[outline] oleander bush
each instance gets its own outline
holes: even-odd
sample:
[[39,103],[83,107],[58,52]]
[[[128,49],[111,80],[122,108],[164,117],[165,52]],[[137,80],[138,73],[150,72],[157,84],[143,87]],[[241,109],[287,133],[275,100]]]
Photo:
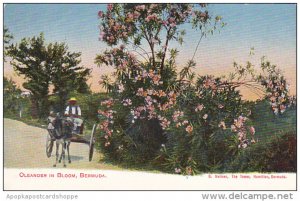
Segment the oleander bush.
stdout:
[[[179,50],[170,47],[170,43],[175,42],[182,44],[185,33],[181,25],[189,25],[199,32],[199,41],[195,51],[196,52],[202,37],[206,37],[225,25],[221,16],[212,16],[206,4],[108,4],[107,11],[98,13],[100,21],[100,39],[112,48],[96,56],[96,64],[111,66],[116,70],[111,74],[102,76],[100,83],[107,91],[109,98],[101,102],[98,114],[100,131],[97,136],[99,147],[103,152],[106,159],[125,166],[146,167],[171,173],[191,175],[203,172],[234,171],[245,171],[236,167],[240,163],[246,166],[245,157],[251,157],[250,150],[263,149],[267,153],[271,148],[277,146],[284,147],[284,138],[292,139],[287,136],[283,136],[281,141],[269,143],[269,147],[265,147],[266,142],[260,139],[262,134],[257,135],[258,130],[262,128],[257,117],[256,107],[262,103],[268,102],[262,109],[275,120],[284,116],[295,104],[295,97],[290,97],[288,93],[289,87],[286,80],[276,66],[263,58],[260,67],[260,73],[256,72],[254,66],[248,61],[245,66],[234,63],[234,71],[228,75],[217,77],[213,75],[196,75],[193,70],[196,66],[194,56],[183,66],[177,66],[176,61]],[[262,100],[251,102],[243,100],[239,87],[247,87],[262,95]],[[253,166],[253,171],[270,171],[277,168],[261,169],[264,159],[260,158],[259,165]],[[276,158],[281,156],[279,150]],[[291,163],[287,163],[287,167],[291,167]]]

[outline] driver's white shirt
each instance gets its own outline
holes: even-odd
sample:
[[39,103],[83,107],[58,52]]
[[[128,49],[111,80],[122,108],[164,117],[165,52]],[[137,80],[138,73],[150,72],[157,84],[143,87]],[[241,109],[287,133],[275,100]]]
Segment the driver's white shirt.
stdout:
[[76,106],[67,106],[66,111],[65,109],[65,114],[68,115],[69,115],[69,107],[73,107],[71,109],[72,114],[76,115],[76,108],[77,106],[77,110],[78,114],[77,115],[81,116],[81,110],[79,106],[78,105]]

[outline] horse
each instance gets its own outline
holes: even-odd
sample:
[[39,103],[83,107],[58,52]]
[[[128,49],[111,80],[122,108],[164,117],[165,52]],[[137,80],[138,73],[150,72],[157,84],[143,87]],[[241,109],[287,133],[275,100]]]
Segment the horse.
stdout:
[[[70,152],[70,146],[71,142],[70,138],[72,137],[73,123],[69,118],[62,117],[58,116],[55,117],[49,118],[48,117],[48,121],[52,129],[48,129],[50,135],[52,139],[52,140],[56,142],[56,159],[55,163],[52,167],[57,167],[57,162],[61,163],[62,159],[63,161],[63,166],[66,167],[65,158],[65,153],[67,149],[68,158],[68,162],[71,163]],[[59,157],[59,150],[60,144],[62,148],[61,154]]]

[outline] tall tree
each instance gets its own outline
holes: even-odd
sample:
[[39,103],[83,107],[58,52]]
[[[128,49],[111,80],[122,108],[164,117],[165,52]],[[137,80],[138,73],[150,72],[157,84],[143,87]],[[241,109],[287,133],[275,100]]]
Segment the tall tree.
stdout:
[[50,75],[51,69],[48,68],[45,61],[47,57],[47,51],[45,47],[45,40],[42,32],[39,36],[31,38],[23,38],[19,44],[13,44],[8,48],[8,53],[12,58],[11,64],[16,72],[20,75],[24,76],[26,80],[23,85],[24,88],[32,92],[32,97],[32,117],[42,117],[44,111],[47,111],[48,107],[48,95],[49,91]]
[[68,46],[64,43],[53,43],[45,44],[45,40],[42,32],[38,37],[28,38],[23,38],[19,44],[11,45],[8,52],[12,59],[11,63],[17,73],[25,76],[26,81],[23,85],[24,87],[32,92],[32,104],[33,108],[32,115],[35,117],[42,117],[48,113],[49,104],[48,97],[50,84],[54,84],[54,91],[59,97],[61,108],[63,108],[69,92],[76,89],[79,92],[87,92],[88,88],[86,81],[90,73],[90,69],[86,69],[79,65],[81,61],[79,58],[82,53],[72,53],[68,51]]
[[89,87],[87,84],[87,80],[90,74],[91,70],[80,65],[81,59],[80,61],[81,52],[68,52],[68,46],[64,43],[55,43],[53,44],[49,44],[47,48],[48,55],[46,60],[47,65],[51,66],[51,72],[50,74],[51,78],[51,82],[54,86],[54,93],[58,95],[59,101],[59,108],[60,112],[62,112],[70,92],[75,90],[80,93],[90,93]]
[[5,62],[5,58],[7,54],[8,45],[10,42],[12,38],[13,40],[13,36],[9,31],[7,27],[4,27],[3,37],[4,49],[4,60]]

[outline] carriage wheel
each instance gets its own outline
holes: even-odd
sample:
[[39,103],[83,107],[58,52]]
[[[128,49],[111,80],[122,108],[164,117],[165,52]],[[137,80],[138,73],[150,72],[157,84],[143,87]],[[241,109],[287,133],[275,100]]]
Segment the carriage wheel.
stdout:
[[51,138],[50,134],[47,135],[46,144],[46,154],[48,158],[51,157],[51,156],[53,149],[54,142]]
[[94,134],[96,130],[96,124],[94,124],[93,127],[90,139],[89,146],[89,161],[91,161],[93,157],[94,147],[95,141]]

